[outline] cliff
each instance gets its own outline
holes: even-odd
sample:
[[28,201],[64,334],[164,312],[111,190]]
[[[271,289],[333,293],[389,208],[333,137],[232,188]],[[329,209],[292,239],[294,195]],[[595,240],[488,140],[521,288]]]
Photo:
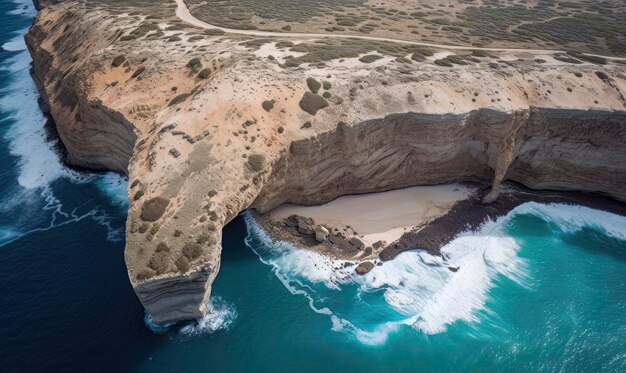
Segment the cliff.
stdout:
[[69,164],[128,173],[130,206],[127,224],[126,261],[130,279],[141,301],[156,323],[201,317],[220,266],[221,228],[247,207],[266,212],[282,203],[319,204],[345,194],[373,192],[409,186],[469,180],[494,183],[486,202],[496,200],[501,180],[515,180],[531,188],[588,191],[626,201],[626,157],[625,66],[614,62],[601,66],[585,63],[573,65],[555,59],[551,53],[502,52],[476,58],[465,52],[465,63],[451,67],[436,65],[432,61],[451,52],[441,49],[422,61],[400,59],[408,49],[389,51],[372,44],[370,53],[378,57],[319,55],[316,45],[328,43],[305,37],[280,40],[231,35],[189,26],[175,17],[173,3],[149,2],[140,7],[113,2],[85,3],[72,1],[47,6],[40,12],[26,38],[34,61],[34,77],[68,151]]

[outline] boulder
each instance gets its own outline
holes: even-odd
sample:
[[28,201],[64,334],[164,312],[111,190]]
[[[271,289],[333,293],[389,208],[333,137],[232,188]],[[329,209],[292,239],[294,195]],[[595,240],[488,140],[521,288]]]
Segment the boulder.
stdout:
[[328,229],[321,225],[319,225],[314,227],[315,238],[317,242],[322,242],[325,240],[329,233]]
[[360,275],[363,275],[369,272],[374,268],[374,264],[372,262],[366,261],[368,262],[363,262],[358,265],[355,269],[355,272]]
[[357,237],[351,237],[348,241],[350,244],[352,246],[359,250],[363,250],[365,248],[365,244]]

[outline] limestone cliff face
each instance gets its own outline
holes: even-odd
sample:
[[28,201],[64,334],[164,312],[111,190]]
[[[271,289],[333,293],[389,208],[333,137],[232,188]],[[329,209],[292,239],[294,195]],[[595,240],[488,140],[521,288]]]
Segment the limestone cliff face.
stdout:
[[[516,181],[534,189],[574,190],[601,193],[626,202],[626,189],[621,187],[626,180],[626,112],[592,111],[533,108],[509,113],[483,109],[460,115],[428,115],[416,113],[394,114],[381,119],[364,122],[353,126],[341,125],[335,130],[308,139],[292,142],[289,153],[282,156],[273,167],[273,173],[252,206],[262,212],[268,211],[285,202],[308,205],[324,203],[342,195],[374,192],[417,185],[428,185],[464,181],[492,182],[494,191],[503,179]],[[497,192],[491,195],[497,199]]]
[[[97,18],[97,13],[88,18],[78,12],[69,11],[40,21],[38,16],[25,38],[33,60],[33,77],[41,93],[44,110],[48,111],[56,122],[59,135],[68,152],[66,160],[71,165],[98,170],[110,170],[126,174],[136,139],[136,128],[123,114],[106,105],[97,97],[90,96],[89,77],[95,68],[91,59],[93,55],[109,45],[115,33],[107,29],[107,22],[93,23]],[[53,6],[52,2],[45,2],[40,5]]]
[[[588,191],[626,201],[626,119],[624,95],[626,82],[625,65],[565,65],[548,54],[539,56],[546,63],[534,64],[535,57],[526,54],[494,56],[467,65],[448,68],[425,62],[398,63],[395,56],[386,56],[369,65],[354,58],[289,68],[285,65],[291,52],[272,41],[247,40],[241,36],[221,35],[183,25],[173,15],[173,7],[162,3],[138,8],[123,4],[118,8],[72,1],[44,7],[26,37],[34,62],[34,77],[68,152],[69,164],[127,173],[129,198],[125,256],[130,280],[141,302],[157,323],[202,317],[220,264],[222,227],[249,206],[264,212],[286,202],[315,205],[342,195],[467,180],[493,183],[492,191],[485,199],[487,203],[498,197],[500,181],[512,179],[532,188]],[[292,42],[307,43],[312,41],[304,38]]]

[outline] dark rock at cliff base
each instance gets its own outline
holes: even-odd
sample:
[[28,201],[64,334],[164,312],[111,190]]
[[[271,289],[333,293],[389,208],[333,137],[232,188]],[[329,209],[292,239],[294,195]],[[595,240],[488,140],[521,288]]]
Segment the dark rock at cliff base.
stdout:
[[329,105],[326,99],[325,100],[322,96],[306,91],[303,96],[299,103],[300,108],[304,111],[312,115],[316,115],[317,111],[322,109],[328,107]]
[[362,262],[355,268],[355,272],[360,275],[363,275],[369,272],[374,268],[374,264],[371,262]]

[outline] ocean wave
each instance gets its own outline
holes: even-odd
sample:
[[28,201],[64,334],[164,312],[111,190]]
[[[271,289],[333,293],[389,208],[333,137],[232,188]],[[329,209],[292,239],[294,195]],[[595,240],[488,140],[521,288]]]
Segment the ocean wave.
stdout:
[[127,191],[128,181],[126,176],[111,172],[106,173],[106,174],[98,176],[95,182],[99,189],[103,191],[108,198],[111,204],[119,207],[125,211],[127,210],[129,203]]
[[621,240],[626,240],[626,217],[615,214],[578,205],[572,205],[559,203],[543,204],[533,202],[529,202],[519,206],[512,211],[518,215],[529,214],[534,215],[544,220],[557,226],[560,231],[567,233],[573,233],[584,228],[590,228],[595,229],[611,237]]
[[[506,216],[486,223],[477,231],[462,233],[442,249],[443,256],[434,256],[418,250],[404,252],[393,260],[376,267],[364,276],[355,275],[352,266],[345,267],[346,261],[330,259],[317,253],[297,248],[285,242],[272,241],[248,213],[244,213],[249,233],[245,241],[291,293],[306,297],[313,312],[329,316],[331,330],[343,333],[366,345],[382,345],[402,327],[410,327],[425,335],[444,333],[450,326],[460,322],[473,327],[481,323],[482,318],[491,313],[489,309],[490,292],[499,282],[498,277],[505,278],[523,287],[531,286],[526,262],[518,256],[519,244],[506,233],[512,219],[519,215],[532,214],[557,225],[562,231],[573,232],[590,226],[619,238],[624,237],[626,218],[584,207],[558,204],[527,203],[516,208]],[[205,317],[198,322],[181,328],[180,333],[186,336],[206,334],[230,328],[237,316],[235,307],[219,297],[212,297]],[[449,268],[459,268],[455,273]]]
[[[182,327],[179,331],[180,335],[186,337],[192,337],[214,333],[221,330],[229,330],[233,325],[238,315],[236,307],[231,303],[219,296],[215,295],[210,297],[207,306],[206,315],[200,319]],[[161,324],[155,324],[150,314],[146,312],[144,316],[144,321],[147,327],[155,334],[163,334],[168,332],[177,324],[176,322]]]
[[22,34],[18,34],[14,39],[2,46],[6,49],[8,43],[13,49],[21,52],[5,61],[0,67],[8,71],[12,74],[10,83],[0,93],[0,110],[8,114],[8,120],[14,122],[6,131],[4,136],[9,142],[10,153],[18,158],[19,171],[18,182],[23,188],[32,189],[48,186],[53,181],[63,176],[72,176],[73,172],[63,166],[54,148],[58,140],[49,140],[44,127],[47,120],[39,108],[37,103],[38,93],[35,85],[29,74],[29,68],[31,60],[24,43]]
[[189,325],[187,325],[180,329],[180,334],[187,336],[196,336],[200,335],[211,334],[217,331],[230,329],[234,323],[238,315],[237,310],[233,304],[218,296],[212,296],[208,301],[206,315],[196,322]]
[[[490,290],[496,286],[498,277],[509,279],[520,286],[531,286],[526,262],[518,256],[520,245],[506,231],[513,217],[524,214],[533,214],[556,225],[561,231],[572,232],[588,227],[596,228],[610,236],[622,239],[626,236],[626,218],[616,215],[580,206],[557,204],[526,203],[495,221],[486,222],[478,231],[462,233],[441,249],[443,256],[434,256],[419,250],[403,252],[391,261],[383,263],[364,276],[356,275],[351,267],[344,268],[345,261],[334,260],[307,250],[298,249],[287,243],[272,241],[248,213],[244,214],[249,233],[246,242],[264,263],[271,266],[273,272],[290,292],[307,297],[311,309],[318,313],[329,315],[332,330],[346,333],[364,344],[377,345],[385,343],[390,335],[406,324],[426,335],[445,332],[450,325],[461,322],[471,326],[478,324],[485,315],[489,315],[488,303]],[[455,273],[450,268],[458,269]]]

